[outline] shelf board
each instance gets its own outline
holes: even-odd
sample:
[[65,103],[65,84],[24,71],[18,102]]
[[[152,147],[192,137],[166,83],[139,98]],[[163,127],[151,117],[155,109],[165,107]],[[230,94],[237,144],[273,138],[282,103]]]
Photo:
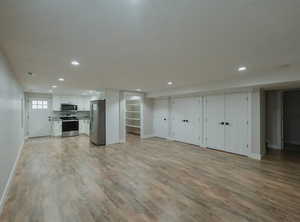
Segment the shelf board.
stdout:
[[126,124],[127,127],[140,128],[140,126],[132,125],[130,125]]
[[125,119],[130,120],[141,120],[138,118],[128,118],[128,117]]
[[129,106],[140,106],[140,104],[126,104]]
[[132,113],[140,113],[140,111],[127,111],[125,112]]

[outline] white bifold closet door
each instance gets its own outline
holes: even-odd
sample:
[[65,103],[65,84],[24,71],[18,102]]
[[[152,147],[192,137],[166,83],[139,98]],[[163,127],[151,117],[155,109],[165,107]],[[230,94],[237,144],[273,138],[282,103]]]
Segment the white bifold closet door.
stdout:
[[237,93],[235,94],[217,95],[211,96],[207,96],[206,101],[206,116],[207,120],[206,124],[207,140],[207,146],[211,148],[244,155],[248,155],[248,99],[246,93]]
[[169,118],[168,103],[168,99],[159,99],[154,101],[154,123],[153,121],[154,129],[154,135],[158,137],[165,138],[169,137],[168,136],[169,128]]
[[225,95],[225,126],[224,124],[225,130],[225,151],[244,155],[249,154],[247,145],[248,143],[248,98],[247,94],[241,93],[237,93],[235,94]]
[[172,104],[172,136],[175,140],[187,143],[198,145],[201,143],[202,135],[202,98],[196,97],[189,98],[181,98],[173,99]]
[[172,114],[172,138],[178,141],[185,142],[186,140],[186,135],[187,133],[185,127],[186,129],[185,122],[185,98],[181,98],[177,99],[174,99],[172,102],[172,106],[171,110]]
[[215,149],[221,150],[225,150],[225,137],[224,130],[225,108],[225,104],[224,95],[214,95],[212,96],[207,96],[206,99],[206,142],[208,147]]

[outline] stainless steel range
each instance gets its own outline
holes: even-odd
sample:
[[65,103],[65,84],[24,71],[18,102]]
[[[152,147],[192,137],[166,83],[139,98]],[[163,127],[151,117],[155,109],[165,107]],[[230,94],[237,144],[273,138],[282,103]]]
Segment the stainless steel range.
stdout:
[[78,136],[79,134],[79,121],[77,117],[60,117],[61,120],[62,118],[62,135],[63,137],[74,136]]

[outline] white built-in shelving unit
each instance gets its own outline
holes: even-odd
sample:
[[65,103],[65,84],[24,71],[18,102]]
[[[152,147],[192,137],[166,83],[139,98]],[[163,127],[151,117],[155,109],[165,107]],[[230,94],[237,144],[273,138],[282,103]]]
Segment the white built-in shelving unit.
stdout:
[[139,99],[127,99],[126,102],[126,129],[127,133],[136,134],[136,135],[140,135],[141,121],[141,100]]

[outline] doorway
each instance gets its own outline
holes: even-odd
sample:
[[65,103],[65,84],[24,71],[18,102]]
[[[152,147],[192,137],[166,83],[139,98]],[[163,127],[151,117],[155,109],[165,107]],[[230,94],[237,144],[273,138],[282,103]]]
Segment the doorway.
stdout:
[[138,139],[140,139],[141,135],[141,100],[141,96],[132,95],[128,95],[127,97],[126,95],[125,106],[126,106],[125,117],[126,141],[129,142],[134,141]]
[[294,90],[292,91],[288,91],[283,93],[283,142],[284,150],[289,151],[293,151],[300,152],[300,90]]
[[31,137],[37,137],[50,136],[51,134],[51,113],[52,109],[51,102],[52,100],[49,98],[43,98],[29,97],[27,106],[28,108],[28,117],[27,115],[28,123],[28,136]]
[[300,153],[300,91],[298,88],[297,90],[293,89],[294,90],[275,90],[266,92],[266,139],[267,147],[269,151],[276,151],[295,152]]

